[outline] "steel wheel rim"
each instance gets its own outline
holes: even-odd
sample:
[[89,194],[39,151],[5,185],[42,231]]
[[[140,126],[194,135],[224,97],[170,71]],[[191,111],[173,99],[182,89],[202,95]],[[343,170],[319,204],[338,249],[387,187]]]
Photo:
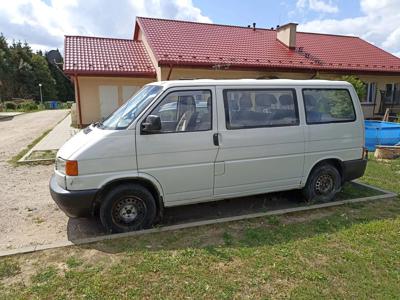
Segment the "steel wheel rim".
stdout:
[[132,196],[128,196],[120,199],[113,205],[112,212],[112,217],[114,222],[120,226],[129,227],[137,224],[141,224],[144,220],[147,212],[147,208],[143,200],[137,197]]
[[319,195],[324,195],[328,194],[333,191],[334,185],[334,181],[333,177],[329,174],[321,174],[317,179],[315,183],[315,192]]

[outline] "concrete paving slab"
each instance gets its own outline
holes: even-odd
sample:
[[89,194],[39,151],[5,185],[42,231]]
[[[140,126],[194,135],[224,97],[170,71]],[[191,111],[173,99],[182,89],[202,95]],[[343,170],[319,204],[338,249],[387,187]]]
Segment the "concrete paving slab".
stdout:
[[37,144],[32,148],[33,151],[54,150],[58,149],[69,139],[80,130],[72,127],[71,126],[71,116],[69,113],[58,125],[54,127],[54,129],[50,131],[48,135],[45,137]]
[[71,116],[69,113],[64,119],[53,128],[50,132],[19,160],[19,162],[28,162],[43,161],[47,161],[50,159],[29,159],[30,155],[35,151],[57,150],[69,139],[80,130],[71,126]]

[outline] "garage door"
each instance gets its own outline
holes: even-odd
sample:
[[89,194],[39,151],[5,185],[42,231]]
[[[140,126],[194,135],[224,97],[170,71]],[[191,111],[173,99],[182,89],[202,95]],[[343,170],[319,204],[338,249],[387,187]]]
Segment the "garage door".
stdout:
[[139,86],[123,86],[122,90],[123,102],[125,102],[135,94],[140,88]]
[[116,86],[112,86],[106,85],[108,86],[99,86],[100,104],[100,113],[102,118],[109,116],[112,112],[118,108],[118,87]]

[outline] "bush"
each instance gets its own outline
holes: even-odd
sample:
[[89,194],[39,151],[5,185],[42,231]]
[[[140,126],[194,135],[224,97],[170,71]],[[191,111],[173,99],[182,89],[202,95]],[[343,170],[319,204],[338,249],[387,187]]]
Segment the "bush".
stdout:
[[365,98],[366,94],[366,88],[365,83],[358,78],[352,75],[344,75],[346,76],[342,76],[341,80],[346,81],[352,84],[361,102]]
[[33,101],[25,101],[27,102],[23,102],[18,105],[17,109],[25,112],[34,111],[38,109],[38,105]]
[[63,109],[67,109],[71,108],[72,105],[69,103],[65,102],[61,102],[59,108]]
[[50,103],[52,102],[49,101],[45,101],[43,105],[44,105],[46,109],[50,109],[51,105]]
[[45,110],[46,108],[47,107],[43,104],[38,104],[37,106],[39,110]]
[[16,110],[17,106],[14,102],[5,102],[5,109],[8,110]]

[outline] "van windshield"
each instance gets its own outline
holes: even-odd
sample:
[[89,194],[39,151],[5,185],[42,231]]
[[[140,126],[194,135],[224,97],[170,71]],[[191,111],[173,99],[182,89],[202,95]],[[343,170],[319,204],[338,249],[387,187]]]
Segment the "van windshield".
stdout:
[[103,121],[98,123],[98,127],[102,129],[117,130],[126,129],[132,122],[152,100],[159,94],[163,87],[156,85],[146,85],[128,100],[119,108],[115,111]]

